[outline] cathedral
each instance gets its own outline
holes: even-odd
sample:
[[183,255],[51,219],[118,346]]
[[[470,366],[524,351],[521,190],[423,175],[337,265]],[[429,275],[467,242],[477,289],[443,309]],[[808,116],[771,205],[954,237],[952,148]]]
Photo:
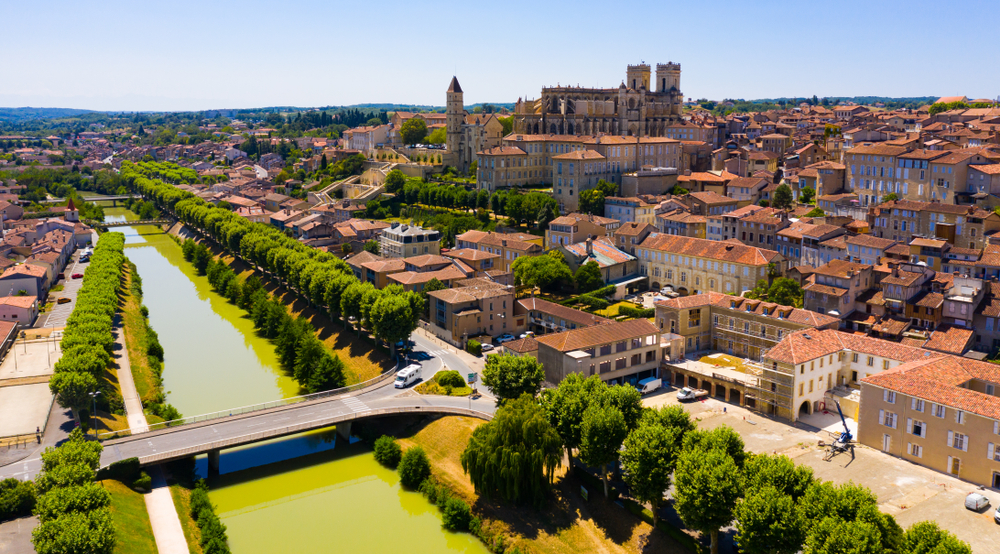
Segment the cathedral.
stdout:
[[662,137],[670,125],[680,120],[683,97],[680,87],[680,63],[657,64],[654,81],[649,64],[628,65],[626,79],[619,87],[608,89],[569,87],[543,87],[540,99],[526,101],[519,98],[515,106],[514,133],[530,135],[548,134],[561,135],[590,135],[607,134],[623,136],[639,136]]
[[494,114],[470,114],[464,110],[464,93],[456,77],[453,78],[446,93],[446,142],[447,152],[444,158],[444,164],[456,168],[462,172],[469,171],[471,163],[478,160],[477,153],[500,145],[502,140],[502,125]]

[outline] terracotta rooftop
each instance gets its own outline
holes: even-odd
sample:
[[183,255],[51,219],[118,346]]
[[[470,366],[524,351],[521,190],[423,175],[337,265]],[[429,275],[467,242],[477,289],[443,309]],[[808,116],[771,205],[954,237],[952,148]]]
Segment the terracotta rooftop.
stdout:
[[637,319],[629,321],[609,323],[605,325],[599,325],[552,334],[545,335],[535,338],[540,344],[553,348],[561,352],[567,352],[586,349],[602,345],[647,335],[659,334],[659,330],[650,322],[645,319]]

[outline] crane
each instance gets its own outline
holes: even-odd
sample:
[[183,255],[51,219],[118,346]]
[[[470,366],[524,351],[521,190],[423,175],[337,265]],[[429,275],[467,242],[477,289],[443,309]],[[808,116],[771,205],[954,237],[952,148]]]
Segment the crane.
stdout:
[[844,431],[835,435],[835,439],[833,443],[829,444],[826,452],[825,461],[828,461],[838,454],[850,450],[853,458],[853,436],[846,422],[846,418],[843,414],[839,401],[835,401],[838,409],[838,413],[841,419],[843,425]]

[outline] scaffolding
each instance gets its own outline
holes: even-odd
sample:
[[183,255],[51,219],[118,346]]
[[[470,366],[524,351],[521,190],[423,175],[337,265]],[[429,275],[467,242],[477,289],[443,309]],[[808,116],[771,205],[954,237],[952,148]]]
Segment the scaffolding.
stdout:
[[[751,391],[755,400],[754,408],[762,412],[784,417],[790,418],[793,413],[792,406],[792,396],[794,384],[794,375],[790,372],[782,370],[775,364],[767,365],[762,362],[745,361],[743,366],[750,375],[755,378],[747,384],[748,396]],[[761,355],[762,360],[766,354],[766,350]],[[762,405],[756,405],[757,401]]]

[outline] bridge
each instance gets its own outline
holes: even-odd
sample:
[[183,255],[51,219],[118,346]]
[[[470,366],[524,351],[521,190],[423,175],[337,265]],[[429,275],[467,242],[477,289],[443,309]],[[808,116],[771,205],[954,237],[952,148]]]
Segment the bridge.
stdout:
[[159,218],[157,219],[152,219],[132,221],[97,222],[93,223],[92,226],[95,227],[105,228],[144,225],[161,225],[174,223],[174,220],[169,218]]
[[[141,198],[141,195],[137,194],[127,194],[125,195],[118,195],[94,197],[89,197],[91,198],[81,196],[86,202],[111,201],[113,207],[117,206],[117,202],[135,198]],[[56,204],[66,202],[66,198],[54,198],[52,199],[47,199],[39,201],[40,204]]]

